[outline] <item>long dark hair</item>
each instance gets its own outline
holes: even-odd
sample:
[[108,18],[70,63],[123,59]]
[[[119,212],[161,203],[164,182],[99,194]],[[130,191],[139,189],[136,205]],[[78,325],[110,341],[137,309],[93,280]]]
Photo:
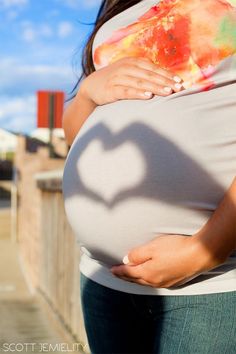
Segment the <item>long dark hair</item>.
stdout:
[[78,87],[81,80],[85,77],[92,73],[95,69],[93,64],[92,53],[92,46],[94,38],[97,32],[102,25],[107,21],[116,15],[134,5],[142,1],[143,0],[103,0],[99,9],[97,16],[95,20],[94,27],[83,49],[82,54],[82,59],[81,64],[82,72],[78,79],[78,80],[71,92],[72,96],[69,98],[72,99],[75,95]]

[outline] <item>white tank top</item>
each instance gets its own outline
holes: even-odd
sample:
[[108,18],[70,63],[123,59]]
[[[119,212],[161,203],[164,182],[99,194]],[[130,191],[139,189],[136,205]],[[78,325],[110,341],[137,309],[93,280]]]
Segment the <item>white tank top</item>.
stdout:
[[155,96],[149,100],[122,100],[96,107],[78,133],[69,152],[65,166],[63,184],[66,213],[82,250],[80,269],[82,273],[97,282],[111,288],[131,293],[161,295],[203,294],[236,290],[236,255],[232,254],[225,264],[194,279],[181,287],[173,289],[159,289],[133,283],[114,277],[110,271],[111,265],[120,263],[131,248],[146,243],[159,234],[182,234],[191,236],[203,226],[217,207],[236,175],[236,1],[210,0],[164,0],[160,2],[152,0],[144,0],[108,20],[98,31],[93,43],[93,59],[96,70],[125,56],[147,56],[158,65],[171,69],[186,80],[186,89],[167,97]]

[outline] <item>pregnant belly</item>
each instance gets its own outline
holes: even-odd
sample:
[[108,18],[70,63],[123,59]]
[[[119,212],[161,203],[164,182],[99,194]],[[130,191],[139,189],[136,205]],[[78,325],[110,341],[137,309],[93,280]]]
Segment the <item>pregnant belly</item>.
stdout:
[[191,235],[203,225],[217,206],[233,179],[236,169],[236,124],[235,113],[236,103],[235,84],[204,92],[174,94],[168,97],[154,97],[151,101],[125,100],[98,107],[90,116],[81,129],[72,146],[66,162],[63,181],[63,189],[67,216],[80,244],[84,246],[94,258],[108,264],[119,263],[130,248],[149,241],[160,233],[174,233]]

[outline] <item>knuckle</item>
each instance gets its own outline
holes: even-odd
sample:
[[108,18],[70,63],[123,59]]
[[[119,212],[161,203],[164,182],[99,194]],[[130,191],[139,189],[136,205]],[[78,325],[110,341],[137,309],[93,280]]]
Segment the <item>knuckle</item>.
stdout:
[[169,86],[170,84],[170,80],[167,78],[161,75],[158,75],[158,82],[160,86]]
[[104,88],[104,94],[113,94],[113,93],[115,90],[115,86],[111,85],[113,84],[108,84],[108,82]]
[[173,81],[168,78],[165,78],[164,81],[164,85],[167,86],[173,86],[174,82],[173,84]]
[[115,73],[110,77],[110,78],[108,82],[110,82],[110,85],[113,85],[116,81],[117,83],[118,77],[119,79],[119,74]]
[[111,76],[109,77],[108,77],[105,83],[105,87],[109,89],[113,86],[113,77]]
[[147,78],[150,79],[156,79],[156,75],[153,71],[149,70],[147,72]]
[[140,79],[137,79],[136,83],[139,88],[142,87],[143,87],[144,84],[144,80],[139,78]]
[[124,87],[123,90],[123,96],[125,97],[129,97],[131,93],[131,91],[129,87]]

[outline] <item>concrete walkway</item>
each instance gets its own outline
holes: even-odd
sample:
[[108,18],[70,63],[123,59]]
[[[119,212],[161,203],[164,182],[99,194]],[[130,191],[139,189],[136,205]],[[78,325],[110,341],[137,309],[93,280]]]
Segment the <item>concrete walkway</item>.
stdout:
[[6,200],[1,200],[0,198],[0,239],[7,238],[9,238],[9,234],[11,229],[10,218],[11,218],[10,205],[10,201]]
[[[6,232],[0,232],[0,352],[33,353],[41,353],[45,352],[58,353],[79,353],[78,345],[69,341],[59,324],[57,325],[55,319],[50,318],[45,306],[43,306],[36,295],[32,295],[28,287],[22,272],[18,254],[18,246],[10,240],[10,237],[6,237]],[[7,225],[6,220],[6,210],[0,209],[0,230],[2,225]]]

